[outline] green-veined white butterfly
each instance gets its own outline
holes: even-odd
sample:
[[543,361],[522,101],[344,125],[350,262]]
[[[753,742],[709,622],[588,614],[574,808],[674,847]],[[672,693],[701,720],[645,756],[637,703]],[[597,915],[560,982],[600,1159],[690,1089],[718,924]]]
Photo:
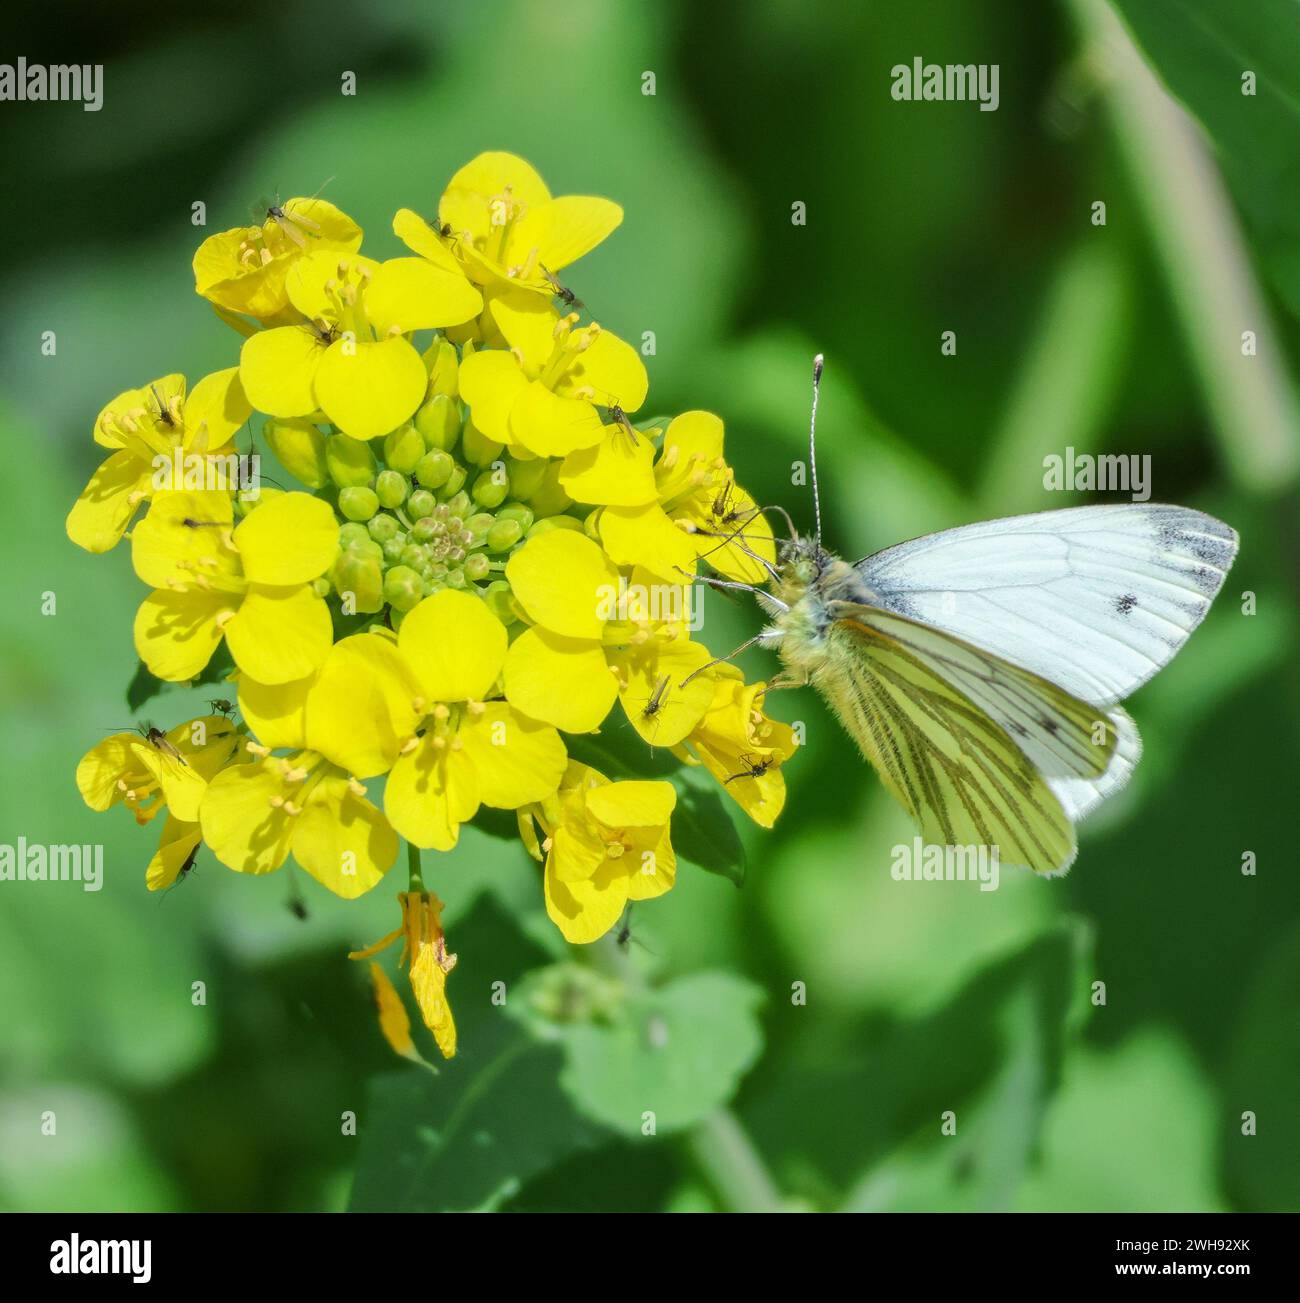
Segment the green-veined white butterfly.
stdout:
[[719,586],[751,588],[773,622],[750,642],[777,648],[786,669],[772,687],[811,683],[830,704],[895,799],[913,816],[925,840],[938,845],[996,845],[1001,864],[1064,873],[1076,855],[1075,823],[1128,781],[1142,749],[1136,725],[1118,704],[1167,663],[1203,618],[1234,560],[1238,536],[1230,527],[1199,511],[1156,503],[1086,506],[984,522],[909,540],[850,565],[822,548],[815,458],[815,421],[822,360],[814,360],[811,468],[816,534],[809,539],[792,530],[774,566],[755,557],[770,573],[770,591],[717,580]]

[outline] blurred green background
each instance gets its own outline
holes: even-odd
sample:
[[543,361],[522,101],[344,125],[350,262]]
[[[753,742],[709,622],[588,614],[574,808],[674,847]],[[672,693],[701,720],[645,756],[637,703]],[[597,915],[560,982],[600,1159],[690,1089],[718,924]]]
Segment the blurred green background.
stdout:
[[[105,842],[106,889],[0,882],[0,1206],[20,1209],[701,1208],[786,1205],[812,1208],[1271,1209],[1300,1207],[1299,886],[1292,828],[1297,742],[1295,483],[1300,447],[1291,377],[1300,358],[1300,6],[1289,0],[1230,6],[1199,0],[920,2],[366,4],[288,0],[200,17],[158,5],[46,7],[9,15],[4,61],[104,63],[105,106],[0,104],[6,195],[0,203],[3,645],[0,841]],[[893,883],[887,849],[912,831],[811,693],[780,694],[772,709],[806,724],[808,744],[787,767],[790,801],[775,833],[742,828],[749,864],[743,888],[685,864],[670,895],[637,910],[627,968],[668,1055],[631,1030],[577,1028],[548,1044],[520,1039],[521,978],[562,955],[523,851],[475,830],[425,874],[447,903],[462,1054],[438,1077],[395,1063],[375,1029],[364,972],[343,953],[393,926],[388,885],[356,905],[336,900],[293,867],[260,881],[226,872],[205,850],[193,878],[161,900],[143,886],[156,831],[83,808],[72,779],[78,757],[123,722],[137,584],[125,549],[94,559],[67,542],[61,521],[95,462],[90,423],[114,393],[176,369],[194,378],[235,361],[237,341],[193,293],[189,258],[202,235],[250,220],[261,197],[324,194],[364,225],[370,254],[398,252],[387,223],[398,205],[431,212],[449,174],[486,147],[522,153],[558,193],[607,193],[627,208],[623,228],[566,277],[604,324],[631,339],[656,332],[647,415],[704,406],[723,415],[740,481],[808,522],[790,464],[804,455],[810,355],[827,353],[820,446],[828,545],[854,556],[931,529],[1077,500],[1042,490],[1042,456],[1065,450],[1151,454],[1156,498],[1206,508],[1239,528],[1243,550],[1218,604],[1177,661],[1130,703],[1147,748],[1132,786],[1083,827],[1079,861],[1064,881],[1007,876],[998,892]],[[890,67],[913,60],[999,64],[1001,107],[892,101]],[[710,603],[704,637],[722,653],[758,627],[748,604]],[[149,704],[168,726],[208,695],[196,689]],[[1145,70],[1152,67],[1204,126],[1189,127]],[[495,981],[512,991],[513,1019],[489,1003]],[[658,1110],[659,1135],[639,1134],[640,1108]],[[290,912],[292,876],[310,916]]]

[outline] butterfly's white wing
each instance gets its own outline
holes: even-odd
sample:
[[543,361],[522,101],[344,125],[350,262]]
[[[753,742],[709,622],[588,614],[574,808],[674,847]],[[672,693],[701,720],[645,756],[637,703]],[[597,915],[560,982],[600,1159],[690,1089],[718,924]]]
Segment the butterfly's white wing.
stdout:
[[1063,873],[1075,856],[1074,822],[1128,778],[1137,756],[1136,731],[1121,708],[1099,708],[1078,700],[1054,684],[927,625],[854,602],[831,601],[825,660],[812,674],[812,680],[840,716],[895,798],[912,814],[926,840],[939,845],[997,845],[1003,865],[1023,865],[1043,873]]
[[863,586],[856,599],[950,632],[1056,684],[1083,701],[1107,707],[1129,695],[1169,661],[1205,615],[1235,557],[1238,535],[1224,523],[1196,510],[1157,504],[1123,504],[1079,507],[984,522],[912,539],[866,558],[853,567]]

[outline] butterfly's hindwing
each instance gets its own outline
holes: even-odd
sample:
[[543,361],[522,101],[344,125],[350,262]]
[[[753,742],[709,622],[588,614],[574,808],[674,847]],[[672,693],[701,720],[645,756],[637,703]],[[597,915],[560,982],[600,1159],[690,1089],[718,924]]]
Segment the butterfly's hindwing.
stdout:
[[1077,849],[1072,820],[1129,776],[1136,734],[1124,712],[1092,707],[1042,678],[935,629],[897,615],[855,603],[832,601],[825,667],[812,676],[897,800],[913,815],[925,839],[938,845],[997,845],[1001,862],[1051,874],[1068,868]]

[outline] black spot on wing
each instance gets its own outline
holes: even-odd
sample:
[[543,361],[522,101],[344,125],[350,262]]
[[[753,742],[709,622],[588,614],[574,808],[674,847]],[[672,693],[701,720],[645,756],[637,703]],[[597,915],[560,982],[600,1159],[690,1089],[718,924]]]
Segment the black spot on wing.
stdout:
[[1114,608],[1119,615],[1126,616],[1132,611],[1137,604],[1137,598],[1135,594],[1130,593],[1126,593],[1117,598],[1114,603]]

